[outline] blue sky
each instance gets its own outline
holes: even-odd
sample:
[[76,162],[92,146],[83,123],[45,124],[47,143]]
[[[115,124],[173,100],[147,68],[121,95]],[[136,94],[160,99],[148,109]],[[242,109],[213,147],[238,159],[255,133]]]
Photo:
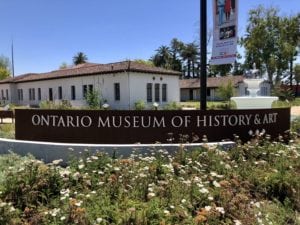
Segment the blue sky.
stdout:
[[[87,55],[90,62],[103,63],[115,62],[130,59],[149,59],[160,45],[168,45],[171,39],[175,37],[185,42],[192,42],[199,38],[200,0],[82,0],[1,0],[0,5],[1,12],[0,17],[1,24],[0,47],[0,55],[11,57],[11,41],[14,40],[15,75],[31,72],[45,72],[57,69],[64,62],[68,64],[72,64],[72,58],[77,52],[82,51]],[[291,15],[300,12],[299,0],[240,0],[239,13],[239,35],[244,35],[247,19],[247,12],[261,4],[267,7],[271,5],[280,8],[280,15]],[[212,1],[208,0],[208,28],[212,27],[211,8]]]

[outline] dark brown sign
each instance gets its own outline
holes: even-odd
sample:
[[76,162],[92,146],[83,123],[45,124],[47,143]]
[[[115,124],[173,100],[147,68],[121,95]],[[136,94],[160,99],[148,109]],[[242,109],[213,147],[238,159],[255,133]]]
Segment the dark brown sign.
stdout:
[[225,139],[232,140],[235,134],[239,136],[242,140],[247,140],[256,132],[264,132],[270,135],[274,138],[290,129],[290,108],[282,108],[280,109],[240,110],[218,110],[200,111],[196,110],[186,111],[178,110],[138,111],[72,110],[54,110],[16,109],[15,113],[16,125],[16,139],[23,140],[74,143],[122,144],[145,143],[153,143],[157,142],[164,143],[175,142],[173,143],[188,142],[202,142],[203,135],[207,136],[208,141],[221,141]]

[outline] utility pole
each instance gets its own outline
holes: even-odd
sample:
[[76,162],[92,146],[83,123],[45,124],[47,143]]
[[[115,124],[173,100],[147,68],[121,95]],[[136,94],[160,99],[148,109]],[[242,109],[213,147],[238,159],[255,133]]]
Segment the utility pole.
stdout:
[[12,40],[11,49],[11,53],[12,67],[12,73],[13,79],[15,75],[14,72],[14,51],[13,42],[13,38]]
[[206,110],[207,106],[207,72],[206,68],[207,60],[207,0],[200,0],[200,37],[201,65],[201,70],[200,77],[201,75],[200,84],[200,88],[201,92],[200,94],[201,98],[200,103],[200,109],[202,110]]

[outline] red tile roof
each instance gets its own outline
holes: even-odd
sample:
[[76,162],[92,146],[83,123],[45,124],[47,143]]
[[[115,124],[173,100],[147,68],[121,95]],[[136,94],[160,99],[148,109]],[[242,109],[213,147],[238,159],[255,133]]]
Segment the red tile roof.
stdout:
[[81,76],[85,76],[99,74],[104,74],[120,72],[138,72],[154,74],[160,74],[180,76],[182,74],[176,71],[168,70],[162,68],[156,67],[133,61],[125,61],[121,62],[105,64],[100,64],[90,63],[80,64],[71,68],[62,69],[49,72],[45,73],[30,73],[18,76],[14,78],[8,78],[0,81],[0,83],[14,83],[35,81],[55,79],[60,78],[64,78]]
[[[244,78],[243,76],[225,76],[223,77],[208,77],[207,80],[207,87],[211,88],[215,88],[219,87],[223,84],[225,84],[231,81],[235,87],[239,82],[242,82]],[[180,88],[183,89],[187,89],[200,88],[200,78],[195,78],[191,79],[184,79],[180,80]]]

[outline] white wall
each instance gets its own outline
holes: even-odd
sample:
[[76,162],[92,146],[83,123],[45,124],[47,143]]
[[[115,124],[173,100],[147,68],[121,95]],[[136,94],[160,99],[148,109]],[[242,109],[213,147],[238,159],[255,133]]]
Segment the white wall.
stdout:
[[[160,91],[159,96],[161,100],[157,102],[161,107],[169,102],[179,102],[180,100],[179,76],[164,75],[154,74],[148,74],[145,76],[141,73],[131,73],[129,82],[130,90],[130,106],[132,110],[136,101],[143,100],[148,106],[150,109],[155,101],[155,85],[157,82],[160,86]],[[152,83],[152,102],[147,102],[147,83]],[[162,84],[167,84],[167,101],[165,102],[162,101]]]
[[[59,102],[58,86],[62,86],[62,100],[69,100],[72,105],[77,107],[86,106],[86,101],[83,95],[83,85],[93,85],[94,90],[99,92],[102,100],[107,102],[112,109],[133,109],[135,101],[142,100],[147,103],[146,88],[146,83],[160,83],[160,100],[162,97],[162,84],[167,83],[167,101],[179,101],[179,76],[160,75],[145,73],[123,72],[121,73],[73,77],[67,78],[48,80],[36,81],[12,84],[11,86],[8,84],[0,84],[0,99],[1,97],[1,88],[10,90],[9,100],[13,95],[13,103],[24,105],[39,105],[40,101],[49,100],[49,88],[52,88],[53,97],[53,101]],[[114,83],[120,83],[120,100],[115,100],[115,96]],[[71,101],[71,86],[75,86],[76,94],[76,99]],[[35,100],[29,100],[29,89],[35,89]],[[23,101],[18,100],[18,89],[23,89]],[[38,88],[41,88],[41,100],[38,99]],[[153,102],[154,100],[154,84],[153,86]],[[159,104],[166,104],[160,101]]]

